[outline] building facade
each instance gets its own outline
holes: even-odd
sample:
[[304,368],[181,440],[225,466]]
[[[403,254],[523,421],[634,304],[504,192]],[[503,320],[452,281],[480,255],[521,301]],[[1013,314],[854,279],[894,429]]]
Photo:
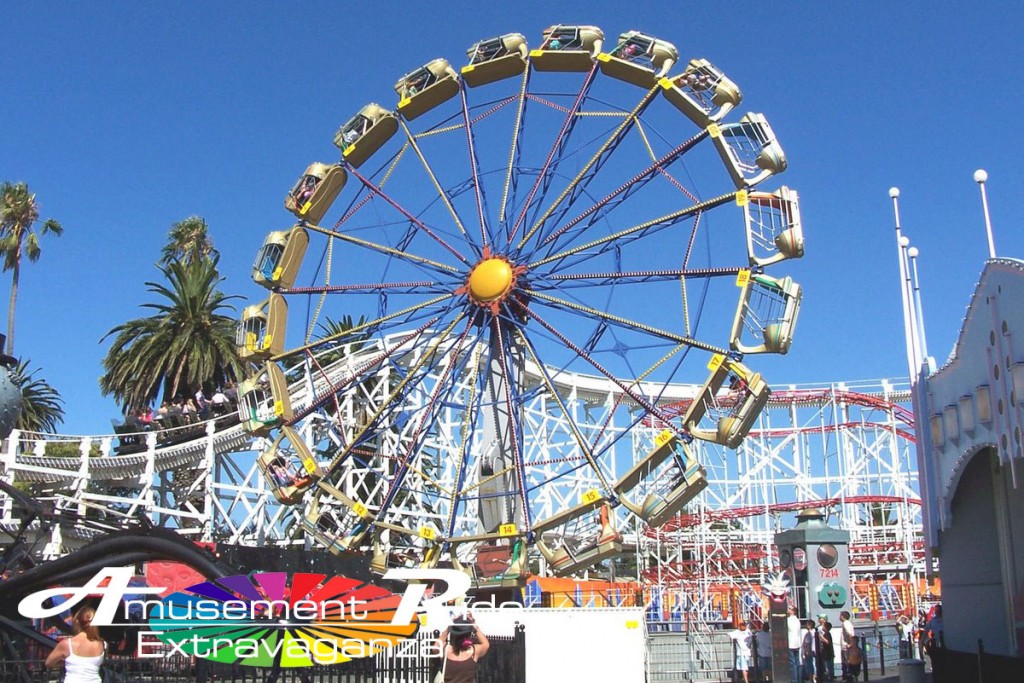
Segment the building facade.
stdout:
[[1024,657],[1024,423],[1024,261],[998,257],[987,262],[967,310],[959,338],[948,361],[924,380],[919,422],[928,442],[919,464],[927,540],[940,559],[946,647],[972,652],[981,638],[986,652]]

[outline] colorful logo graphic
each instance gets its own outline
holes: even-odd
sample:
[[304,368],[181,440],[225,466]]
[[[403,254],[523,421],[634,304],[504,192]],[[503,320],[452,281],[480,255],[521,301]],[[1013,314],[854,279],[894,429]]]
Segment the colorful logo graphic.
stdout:
[[159,600],[145,600],[152,635],[178,652],[219,662],[258,667],[304,667],[316,664],[334,664],[372,655],[414,635],[419,627],[417,620],[395,619],[402,597],[379,587],[341,576],[328,577],[322,574],[270,572],[233,576],[197,584]]

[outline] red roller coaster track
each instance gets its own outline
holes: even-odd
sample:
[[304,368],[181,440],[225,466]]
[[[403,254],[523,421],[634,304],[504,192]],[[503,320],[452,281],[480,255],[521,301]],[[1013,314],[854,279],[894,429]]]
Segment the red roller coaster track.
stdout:
[[864,495],[815,500],[780,503],[758,506],[739,507],[720,510],[711,510],[690,514],[679,515],[658,528],[645,527],[644,532],[648,537],[654,538],[661,534],[674,532],[679,529],[690,528],[704,523],[743,518],[769,513],[794,512],[809,508],[826,509],[841,505],[854,504],[905,503],[921,506],[921,499],[911,498],[906,499],[896,496],[874,495]]

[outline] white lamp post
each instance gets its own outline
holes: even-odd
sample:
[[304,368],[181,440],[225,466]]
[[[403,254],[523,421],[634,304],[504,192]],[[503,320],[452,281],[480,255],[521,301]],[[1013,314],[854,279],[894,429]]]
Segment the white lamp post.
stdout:
[[989,259],[995,259],[996,255],[988,205],[985,184],[988,178],[987,172],[983,169],[979,169],[974,172],[973,178],[980,188],[989,250]]

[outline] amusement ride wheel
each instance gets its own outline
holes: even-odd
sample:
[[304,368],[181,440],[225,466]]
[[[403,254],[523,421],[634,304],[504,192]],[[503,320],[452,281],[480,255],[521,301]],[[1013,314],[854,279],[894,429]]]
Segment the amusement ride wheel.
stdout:
[[[737,86],[706,59],[680,66],[674,45],[633,30],[610,42],[593,26],[554,26],[532,51],[519,33],[474,43],[460,71],[440,57],[398,79],[396,110],[372,103],[361,108],[334,135],[342,161],[310,164],[284,202],[299,223],[268,236],[254,264],[253,280],[271,291],[269,299],[246,309],[239,329],[239,349],[260,368],[240,388],[240,416],[247,429],[266,438],[258,463],[280,502],[307,505],[301,528],[331,551],[358,550],[373,553],[372,567],[451,565],[471,573],[481,585],[514,585],[533,570],[571,575],[621,551],[620,518],[629,513],[654,526],[672,517],[704,487],[703,470],[688,445],[696,437],[735,447],[756,419],[770,392],[765,380],[741,361],[746,354],[787,352],[797,317],[801,289],[790,279],[767,276],[765,267],[804,253],[797,194],[784,187],[770,193],[753,188],[786,167],[784,154],[764,116],[751,113],[727,122],[741,95]],[[633,427],[649,431],[650,452],[620,468],[613,457]],[[302,343],[285,345],[285,333],[302,300],[307,303]],[[661,406],[689,405],[681,419]],[[323,220],[334,205],[342,208],[334,221]],[[696,187],[718,187],[703,196]]]

